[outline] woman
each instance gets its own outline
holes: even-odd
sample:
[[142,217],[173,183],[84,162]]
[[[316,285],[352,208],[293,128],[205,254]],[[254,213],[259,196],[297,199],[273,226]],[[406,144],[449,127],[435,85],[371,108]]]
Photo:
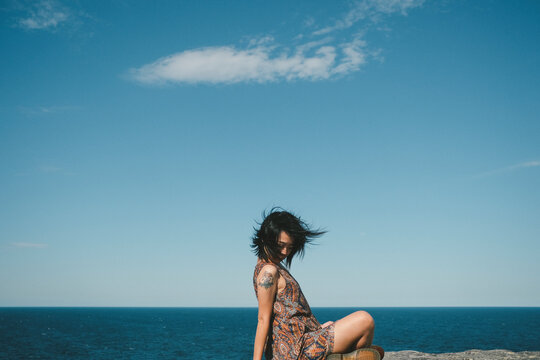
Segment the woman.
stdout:
[[[297,359],[309,360],[320,359],[381,359],[384,353],[381,347],[371,347],[374,332],[374,321],[367,312],[358,311],[334,322],[329,321],[321,325],[314,316],[298,284],[288,270],[295,255],[303,255],[305,244],[326,232],[311,230],[308,225],[298,217],[286,211],[278,211],[280,208],[273,208],[268,215],[263,214],[263,221],[252,238],[252,248],[258,258],[254,273],[253,282],[258,302],[258,323],[255,338],[253,360],[261,360],[264,352],[266,359],[286,360]],[[281,265],[284,260],[287,268]],[[342,355],[329,355],[347,353]]]

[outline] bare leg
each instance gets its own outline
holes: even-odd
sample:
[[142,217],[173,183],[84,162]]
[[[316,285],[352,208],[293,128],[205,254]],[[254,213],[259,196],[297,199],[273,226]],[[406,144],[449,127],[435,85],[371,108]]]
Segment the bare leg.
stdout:
[[375,324],[373,318],[366,311],[357,311],[335,322],[334,343],[333,353],[346,353],[361,348],[370,346],[373,340]]

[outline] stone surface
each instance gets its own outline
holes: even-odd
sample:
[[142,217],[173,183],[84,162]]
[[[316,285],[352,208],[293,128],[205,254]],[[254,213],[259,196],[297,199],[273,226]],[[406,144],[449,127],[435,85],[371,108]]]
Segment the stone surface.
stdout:
[[432,360],[520,360],[524,359],[531,360],[535,359],[540,360],[540,351],[536,352],[525,351],[523,352],[514,352],[506,350],[469,350],[464,352],[454,353],[431,354],[411,351],[387,352],[383,360]]

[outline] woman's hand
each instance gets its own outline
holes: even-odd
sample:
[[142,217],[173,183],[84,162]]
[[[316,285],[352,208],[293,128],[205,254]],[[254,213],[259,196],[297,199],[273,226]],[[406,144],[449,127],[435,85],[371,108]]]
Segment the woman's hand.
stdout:
[[324,328],[334,323],[333,321],[328,321],[326,322],[320,326],[323,328]]

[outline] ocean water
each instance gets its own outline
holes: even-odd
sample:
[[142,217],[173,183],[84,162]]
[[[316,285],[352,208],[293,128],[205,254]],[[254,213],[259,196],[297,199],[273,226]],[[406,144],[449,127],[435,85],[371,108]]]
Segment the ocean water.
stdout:
[[[0,308],[0,359],[250,359],[257,320],[257,308]],[[540,351],[540,308],[366,308],[376,321],[375,343],[382,346],[388,351],[411,350],[434,353],[464,351],[470,349],[506,349],[516,351]],[[356,310],[352,308],[312,308],[314,313],[320,322],[338,319]]]

